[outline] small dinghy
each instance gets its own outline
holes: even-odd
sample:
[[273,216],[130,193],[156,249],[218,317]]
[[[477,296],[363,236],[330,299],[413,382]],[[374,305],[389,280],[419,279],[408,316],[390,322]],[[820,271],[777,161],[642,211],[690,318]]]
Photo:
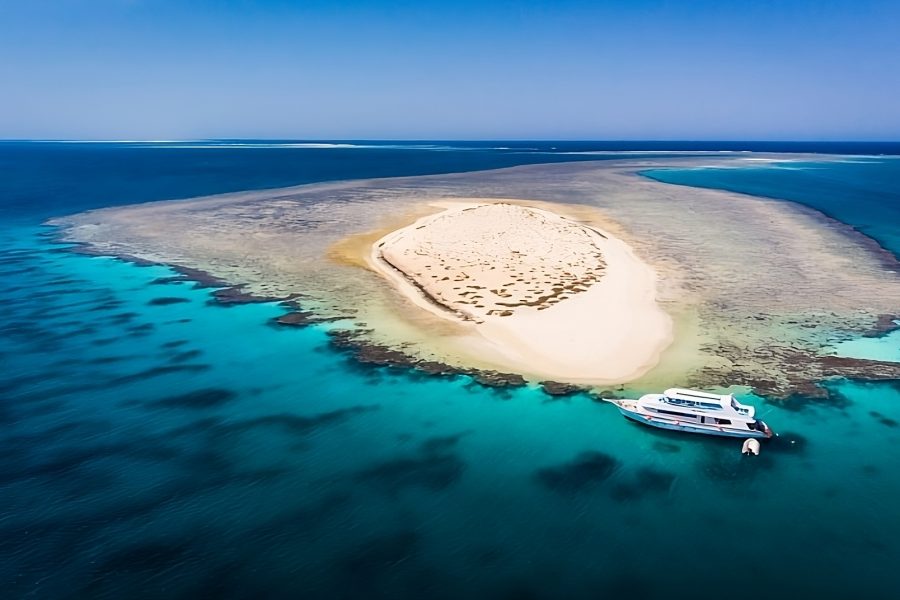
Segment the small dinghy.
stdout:
[[760,444],[758,440],[753,438],[749,438],[744,441],[742,448],[742,455],[751,455],[757,456],[760,452]]

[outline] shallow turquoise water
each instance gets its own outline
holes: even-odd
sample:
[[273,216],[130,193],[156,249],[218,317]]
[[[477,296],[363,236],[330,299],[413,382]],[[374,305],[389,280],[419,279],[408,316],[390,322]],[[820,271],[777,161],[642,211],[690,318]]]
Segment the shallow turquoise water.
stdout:
[[900,363],[900,329],[876,338],[865,338],[849,340],[836,344],[834,349],[837,355],[851,357],[885,361],[891,361]]
[[465,378],[426,378],[406,371],[361,366],[330,347],[323,328],[278,328],[268,322],[285,310],[274,303],[223,307],[190,283],[157,283],[172,271],[61,252],[33,224],[5,225],[0,236],[0,299],[5,311],[0,338],[0,495],[0,578],[9,597],[301,597],[307,598],[434,597],[712,597],[727,585],[728,597],[893,597],[898,581],[900,514],[894,507],[900,488],[893,451],[900,442],[900,385],[833,382],[829,401],[797,399],[786,406],[746,397],[781,435],[756,458],[742,457],[739,442],[653,431],[621,419],[612,406],[581,396],[558,400],[533,389],[486,389]]
[[642,174],[663,182],[684,185],[728,190],[753,195],[793,201],[812,207],[838,220],[853,226],[878,242],[896,255],[900,253],[900,159],[896,156],[852,156],[820,162],[802,160],[768,163],[743,164],[737,167],[714,167],[683,169],[673,168],[647,170]]
[[[18,593],[61,594],[73,588],[94,596],[136,589],[177,594],[218,583],[238,598],[257,588],[286,591],[301,588],[323,595],[363,595],[376,589],[411,595],[423,586],[432,594],[452,596],[475,591],[488,596],[524,589],[547,594],[587,594],[632,587],[643,563],[691,553],[722,572],[706,581],[726,583],[733,562],[752,561],[758,585],[805,586],[814,578],[824,585],[860,586],[847,572],[847,553],[852,551],[873,595],[898,554],[894,535],[900,525],[890,503],[900,487],[891,451],[900,440],[900,390],[884,385],[841,384],[832,404],[795,404],[791,411],[756,400],[762,416],[783,434],[758,460],[741,457],[737,442],[657,433],[622,420],[612,407],[583,397],[555,401],[536,390],[495,391],[463,379],[437,379],[357,366],[329,348],[323,330],[268,327],[267,320],[284,311],[276,305],[209,306],[209,293],[186,284],[153,284],[168,270],[41,250],[30,258],[26,286],[79,288],[58,297],[35,322],[33,298],[12,304],[10,336],[4,336],[3,362],[15,375],[5,389],[3,484],[6,511],[1,530],[8,555],[3,571]],[[669,584],[688,585],[694,575],[664,568]],[[652,596],[669,586],[641,578],[643,588]],[[154,298],[181,298],[187,301],[152,307]]]

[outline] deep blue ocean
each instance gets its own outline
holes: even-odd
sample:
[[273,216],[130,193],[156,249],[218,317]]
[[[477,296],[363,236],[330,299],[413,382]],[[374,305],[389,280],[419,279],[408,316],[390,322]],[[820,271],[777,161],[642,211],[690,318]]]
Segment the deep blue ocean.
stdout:
[[[275,304],[222,305],[210,302],[210,290],[168,280],[172,270],[71,253],[51,239],[43,222],[49,217],[112,205],[331,180],[471,171],[534,163],[646,156],[677,150],[680,156],[718,151],[817,152],[844,156],[838,160],[751,164],[742,168],[656,169],[645,174],[666,183],[719,188],[807,204],[851,225],[900,256],[900,144],[684,142],[421,142],[417,143],[238,141],[166,143],[60,143],[0,142],[0,552],[0,595],[11,598],[895,598],[900,587],[900,472],[894,451],[900,446],[900,380],[884,383],[832,381],[830,401],[795,401],[786,405],[749,395],[762,417],[782,434],[752,460],[742,457],[734,442],[651,430],[623,420],[611,406],[580,395],[560,400],[533,389],[498,390],[481,387],[465,377],[440,378],[360,365],[330,346],[322,328],[274,328],[270,320],[287,310]],[[843,352],[900,360],[900,335],[853,341]]]

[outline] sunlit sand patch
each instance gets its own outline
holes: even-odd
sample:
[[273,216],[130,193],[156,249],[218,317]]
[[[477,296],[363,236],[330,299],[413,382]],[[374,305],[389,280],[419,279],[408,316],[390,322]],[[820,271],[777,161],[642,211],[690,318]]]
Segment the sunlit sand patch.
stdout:
[[639,260],[620,239],[549,211],[508,202],[454,203],[441,212],[420,219],[373,242],[369,263],[417,306],[441,317],[465,323],[471,339],[471,354],[487,358],[509,370],[541,375],[548,378],[599,383],[632,379],[656,364],[660,352],[671,340],[671,319],[655,305],[655,271]]

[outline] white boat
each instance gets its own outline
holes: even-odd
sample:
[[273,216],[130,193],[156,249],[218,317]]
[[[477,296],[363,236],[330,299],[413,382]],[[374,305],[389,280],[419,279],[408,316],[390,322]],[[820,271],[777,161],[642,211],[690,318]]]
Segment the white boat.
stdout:
[[634,421],[659,428],[712,435],[746,438],[771,438],[773,433],[766,423],[754,418],[755,410],[753,406],[741,404],[730,394],[720,395],[686,389],[672,388],[661,394],[647,394],[636,400],[611,400],[625,417]]

